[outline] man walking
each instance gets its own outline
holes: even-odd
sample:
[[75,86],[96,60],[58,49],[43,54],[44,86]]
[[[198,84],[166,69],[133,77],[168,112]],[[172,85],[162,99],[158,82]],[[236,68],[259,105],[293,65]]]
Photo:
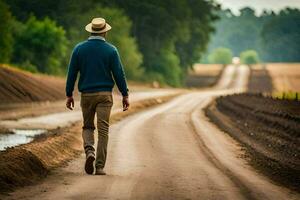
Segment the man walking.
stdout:
[[71,111],[74,106],[74,100],[72,96],[78,72],[80,75],[78,84],[78,88],[81,93],[81,105],[83,116],[83,128],[82,133],[84,148],[86,154],[85,171],[89,174],[93,174],[94,170],[95,153],[94,144],[94,121],[95,113],[97,116],[98,142],[96,154],[95,171],[95,175],[104,175],[106,174],[103,169],[105,166],[107,151],[110,113],[113,104],[112,93],[112,89],[115,82],[117,85],[119,90],[122,94],[123,98],[123,111],[125,111],[129,108],[128,92],[126,80],[124,72],[117,49],[112,45],[105,41],[106,34],[112,27],[102,18],[94,18],[84,29],[92,34],[86,41],[80,43],[74,48],[69,65],[66,86],[66,92],[67,100],[66,105]]

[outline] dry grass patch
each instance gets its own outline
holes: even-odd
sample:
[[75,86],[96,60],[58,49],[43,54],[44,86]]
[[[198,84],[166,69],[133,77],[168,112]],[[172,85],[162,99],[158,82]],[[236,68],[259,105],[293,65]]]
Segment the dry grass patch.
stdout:
[[266,65],[267,70],[268,70],[270,75],[272,78],[275,91],[280,92],[285,92],[289,91],[300,92],[300,63],[292,63],[294,64],[288,63],[272,63]]

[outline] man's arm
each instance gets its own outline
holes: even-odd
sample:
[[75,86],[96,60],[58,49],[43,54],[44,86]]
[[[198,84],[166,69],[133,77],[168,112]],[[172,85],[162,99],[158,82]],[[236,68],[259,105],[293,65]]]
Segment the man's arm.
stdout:
[[75,48],[73,51],[70,61],[68,69],[68,72],[66,86],[66,92],[67,100],[66,105],[71,111],[72,109],[73,106],[74,108],[74,101],[72,95],[73,97],[74,86],[77,78],[78,70],[79,72],[78,63],[78,48]]
[[121,93],[123,97],[123,109],[124,111],[128,109],[129,105],[128,94],[128,88],[127,86],[125,74],[119,54],[116,48],[112,55],[111,60],[111,68],[113,76],[118,88]]

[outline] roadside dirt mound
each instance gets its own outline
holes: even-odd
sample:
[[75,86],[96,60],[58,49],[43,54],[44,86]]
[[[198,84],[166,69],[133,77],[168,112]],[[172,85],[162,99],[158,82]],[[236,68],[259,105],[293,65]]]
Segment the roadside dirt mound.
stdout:
[[47,176],[49,171],[54,168],[62,165],[73,158],[80,153],[81,142],[80,137],[80,132],[79,132],[81,124],[79,123],[73,127],[61,129],[56,129],[51,131],[46,135],[42,135],[36,138],[33,142],[8,149],[4,151],[0,151],[0,193],[2,192],[13,191],[17,187],[33,184]]
[[218,98],[206,110],[207,116],[221,128],[245,146],[246,151],[246,155],[250,163],[274,180],[287,186],[299,192],[300,190],[300,101],[280,100],[253,94],[237,94]]
[[[21,186],[25,184],[30,184],[38,180],[47,175],[47,170],[42,162],[31,152],[25,149],[17,149],[10,149],[5,152],[0,152],[0,178],[1,176],[0,183],[1,187],[0,188],[0,192],[7,191],[11,191],[13,187]],[[11,159],[11,157],[17,158],[19,159]]]
[[52,101],[65,98],[64,90],[65,84],[65,79],[63,78],[38,74],[34,74],[27,72],[5,65],[0,65],[0,104],[5,104],[26,102],[41,101]]

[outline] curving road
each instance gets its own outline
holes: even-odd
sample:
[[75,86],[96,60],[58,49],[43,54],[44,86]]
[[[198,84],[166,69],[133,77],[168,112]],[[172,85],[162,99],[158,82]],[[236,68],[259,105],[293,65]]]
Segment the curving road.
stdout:
[[21,189],[12,194],[8,199],[72,199],[76,200],[87,199],[188,199],[270,199],[299,199],[298,195],[272,183],[249,166],[241,157],[242,153],[237,143],[210,123],[203,113],[203,108],[216,96],[244,90],[247,84],[249,70],[245,65],[238,68],[229,65],[225,70],[217,86],[211,90],[195,92],[182,95],[165,104],[131,116],[112,126],[109,147],[109,154],[106,169],[108,176],[93,176],[85,175],[83,171],[84,155],[70,163],[67,167],[57,170],[45,181],[39,185]]

